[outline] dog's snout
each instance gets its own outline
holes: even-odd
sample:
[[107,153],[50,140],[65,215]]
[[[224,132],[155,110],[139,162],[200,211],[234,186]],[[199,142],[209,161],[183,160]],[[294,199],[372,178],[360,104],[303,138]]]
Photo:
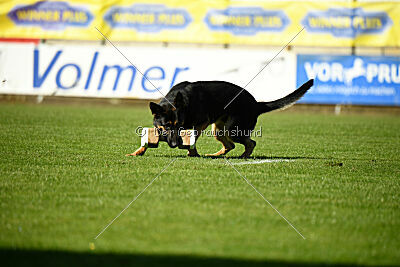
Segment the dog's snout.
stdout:
[[170,142],[169,145],[170,148],[175,148],[179,145],[175,142]]
[[170,132],[169,130],[168,141],[168,145],[172,148],[174,148],[180,145],[182,142],[181,138],[177,130],[171,130]]

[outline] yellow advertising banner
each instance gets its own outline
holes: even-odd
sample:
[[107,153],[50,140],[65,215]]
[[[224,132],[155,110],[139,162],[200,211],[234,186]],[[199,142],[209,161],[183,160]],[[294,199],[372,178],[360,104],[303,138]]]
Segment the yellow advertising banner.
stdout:
[[0,38],[24,38],[86,40],[98,40],[102,38],[100,32],[114,41],[161,42],[174,42],[220,44],[269,45],[284,45],[298,34],[291,45],[306,46],[343,46],[400,47],[400,3],[392,2],[280,1],[253,1],[199,0],[188,1],[180,0],[158,0],[134,1],[130,0],[80,1],[73,0],[63,1],[0,1]]

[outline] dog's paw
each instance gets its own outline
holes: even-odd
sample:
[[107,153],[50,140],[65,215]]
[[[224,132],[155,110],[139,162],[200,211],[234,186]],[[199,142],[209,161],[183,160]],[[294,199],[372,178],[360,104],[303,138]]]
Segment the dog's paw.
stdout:
[[226,149],[224,146],[221,150],[215,153],[209,154],[205,154],[206,157],[217,157],[222,156],[228,153],[231,149]]
[[129,156],[140,156],[144,155],[144,154],[146,150],[146,148],[144,147],[140,147],[140,148],[135,151],[135,152],[128,154],[124,155],[128,157]]
[[195,152],[190,152],[190,150],[187,154],[188,157],[200,157],[200,156],[197,151]]

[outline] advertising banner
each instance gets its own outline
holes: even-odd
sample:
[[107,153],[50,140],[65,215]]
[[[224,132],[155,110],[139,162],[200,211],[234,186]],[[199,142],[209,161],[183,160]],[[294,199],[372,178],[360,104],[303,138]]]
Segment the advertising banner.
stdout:
[[87,40],[93,40],[98,37],[93,32],[95,25],[101,25],[102,20],[100,16],[102,5],[93,1],[0,1],[0,37],[7,38],[27,38],[50,39]]
[[0,83],[0,94],[16,94],[123,98],[158,99],[165,95],[174,84],[184,81],[221,80],[231,82],[243,87],[248,84],[246,88],[258,101],[265,101],[277,99],[295,90],[295,81],[296,55],[289,53],[283,52],[253,80],[256,75],[275,55],[276,51],[255,50],[251,51],[238,49],[212,49],[145,47],[141,46],[119,46],[122,56],[113,46],[65,46],[41,44],[37,46],[28,44],[1,44],[0,49],[0,79],[4,82]]
[[380,56],[376,57],[362,56],[336,56],[314,55],[297,55],[297,84],[300,85],[304,79],[316,78],[313,88],[301,99],[301,103],[336,104],[386,105],[400,106],[400,57],[388,57]]
[[79,1],[75,0],[53,1],[42,1],[22,0],[20,1],[0,1],[0,38],[24,38],[86,40],[99,40],[103,38],[99,31],[114,41],[169,42],[223,44],[272,45],[283,46],[301,31],[298,37],[293,40],[292,45],[307,46],[355,46],[378,47],[388,46],[400,47],[400,2],[392,1],[375,1],[248,1],[243,0],[233,1],[220,1],[198,0],[194,1],[172,0],[149,0],[145,1],[129,0]]

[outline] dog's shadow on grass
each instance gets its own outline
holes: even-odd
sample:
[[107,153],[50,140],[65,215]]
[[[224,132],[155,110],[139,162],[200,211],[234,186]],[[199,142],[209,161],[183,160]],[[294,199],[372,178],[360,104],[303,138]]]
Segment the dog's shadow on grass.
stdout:
[[[229,159],[233,159],[252,160],[287,160],[306,159],[312,160],[323,159],[329,159],[327,158],[322,158],[303,156],[265,156],[259,155],[257,156],[253,156],[245,159],[240,157],[241,156],[228,156],[225,158]],[[224,158],[220,156],[216,156],[218,157],[210,157],[213,158]],[[203,156],[205,157],[203,158],[211,158],[209,157]]]
[[[42,267],[49,266],[109,266],[151,266],[155,267],[162,266],[205,266],[209,267],[218,266],[248,266],[252,267],[265,266],[326,266],[326,263],[286,262],[288,261],[266,260],[236,259],[216,257],[205,257],[189,255],[155,255],[133,254],[122,254],[87,252],[49,251],[33,250],[22,250],[0,249],[0,259],[3,266],[38,266]],[[361,266],[352,264],[351,265],[330,263],[329,266]]]
[[[323,158],[319,157],[303,156],[266,156],[260,155],[254,156],[247,158],[242,158],[239,156],[210,156],[200,155],[199,157],[195,157],[192,158],[212,159],[221,159],[225,158],[229,160],[230,159],[240,159],[244,161],[246,160],[250,161],[251,160],[302,160],[300,159],[309,160],[331,160],[334,158]],[[186,156],[188,155],[173,155],[157,154],[152,156],[156,157],[168,158],[172,158],[189,159],[193,157],[190,157]]]

